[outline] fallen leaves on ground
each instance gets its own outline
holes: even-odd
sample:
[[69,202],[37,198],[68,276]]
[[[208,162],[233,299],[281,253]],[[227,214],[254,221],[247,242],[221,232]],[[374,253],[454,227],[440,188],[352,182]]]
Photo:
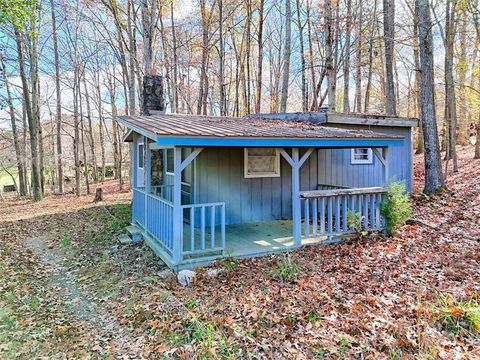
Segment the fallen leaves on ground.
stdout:
[[[49,197],[39,204],[9,202],[2,212],[8,214],[8,220],[1,224],[1,246],[2,294],[0,298],[1,343],[0,354],[40,354],[62,356],[67,345],[71,357],[82,357],[86,354],[117,357],[123,353],[134,358],[266,358],[309,359],[313,358],[364,359],[480,359],[480,338],[478,333],[452,335],[433,321],[432,310],[441,295],[448,294],[459,301],[478,296],[480,290],[480,160],[472,161],[472,147],[459,150],[460,173],[450,172],[445,193],[429,197],[419,194],[423,173],[422,156],[415,157],[414,222],[391,239],[377,234],[335,245],[306,247],[289,254],[290,260],[301,270],[286,281],[272,275],[272,271],[284,263],[284,254],[252,259],[220,261],[200,270],[196,282],[189,287],[181,287],[146,247],[137,245],[121,247],[115,239],[129,219],[129,203],[117,197],[99,206],[90,205],[90,199]],[[74,280],[82,298],[65,304],[55,292],[51,292],[53,270],[24,245],[27,238],[47,235],[49,246],[61,254],[61,265]],[[100,313],[110,314],[110,323],[98,315],[82,318],[71,307],[89,300]],[[19,343],[4,330],[6,324],[18,333]],[[42,306],[32,305],[33,297],[40,297]]]

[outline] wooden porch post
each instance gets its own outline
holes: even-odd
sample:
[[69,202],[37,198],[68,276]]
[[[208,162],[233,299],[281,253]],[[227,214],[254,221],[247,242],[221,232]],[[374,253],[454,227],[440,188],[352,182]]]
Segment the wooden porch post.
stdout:
[[312,148],[308,149],[306,153],[300,158],[299,155],[299,148],[292,148],[292,156],[290,157],[288,153],[283,149],[279,149],[281,154],[290,165],[292,169],[292,213],[293,235],[294,243],[295,247],[301,247],[301,210],[300,187],[300,168],[308,158],[314,149]]
[[173,242],[172,261],[173,265],[178,265],[182,258],[183,242],[183,215],[181,199],[181,187],[182,171],[199,155],[203,148],[195,148],[193,152],[182,162],[182,147],[174,147],[174,172],[173,195]]
[[174,151],[174,172],[173,195],[173,250],[172,259],[173,265],[177,265],[181,259],[181,254],[183,245],[182,232],[183,220],[183,216],[181,206],[181,175],[182,171],[181,166],[181,148],[175,146]]
[[300,177],[299,154],[299,148],[292,148],[292,159],[293,163],[292,170],[292,212],[293,230],[293,234],[294,242],[295,246],[301,246],[301,201],[299,196],[300,190]]
[[144,175],[145,189],[144,187],[145,192],[144,207],[144,229],[148,231],[148,226],[147,219],[148,221],[147,210],[148,212],[147,205],[148,200],[146,195],[149,194],[151,189],[151,157],[148,138],[144,136]]
[[145,185],[145,191],[147,194],[150,193],[151,187],[151,153],[148,139],[146,136],[144,140],[145,161],[144,171]]
[[389,149],[388,147],[384,147],[383,149],[382,147],[382,156],[384,160],[384,164],[383,171],[384,182],[385,186],[388,186],[389,174],[389,160],[388,155]]

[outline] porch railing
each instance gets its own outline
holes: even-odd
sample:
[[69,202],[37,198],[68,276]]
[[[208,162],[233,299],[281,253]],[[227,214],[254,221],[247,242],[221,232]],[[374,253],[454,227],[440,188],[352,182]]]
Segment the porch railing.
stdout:
[[325,236],[331,237],[354,232],[360,230],[383,229],[383,220],[380,213],[380,205],[387,189],[380,187],[371,187],[369,188],[361,188],[339,189],[309,191],[301,192],[300,195],[303,205],[303,212],[304,220],[302,228],[302,236],[307,238]]
[[172,254],[173,248],[173,204],[166,200],[152,194],[146,193],[143,189],[133,188],[133,220],[143,228],[148,234],[153,236],[168,253]]
[[195,204],[181,205],[184,212],[184,218],[186,223],[183,229],[182,237],[184,241],[182,254],[184,258],[200,256],[205,256],[211,253],[212,255],[221,254],[223,255],[225,246],[225,202],[218,202],[216,203]]

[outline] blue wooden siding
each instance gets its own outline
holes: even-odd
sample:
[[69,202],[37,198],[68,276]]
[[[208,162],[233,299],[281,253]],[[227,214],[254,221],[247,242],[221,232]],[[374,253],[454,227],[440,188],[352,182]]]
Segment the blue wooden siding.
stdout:
[[[196,176],[194,192],[195,196],[195,203],[226,202],[226,224],[244,223],[282,219],[290,219],[292,207],[291,196],[291,166],[281,157],[281,176],[273,178],[244,178],[244,153],[243,148],[206,148],[198,157],[195,162],[196,170]],[[315,151],[302,167],[301,176],[301,190],[315,190],[317,186],[317,168],[316,163],[317,155]]]
[[[354,187],[366,187],[383,185],[382,165],[376,156],[373,154],[373,164],[351,164],[351,149],[319,149],[318,175],[319,183],[333,184]],[[388,134],[404,136],[405,140],[402,146],[398,146],[390,147],[388,156],[389,166],[389,179],[400,181],[405,181],[408,191],[411,191],[412,185],[412,150],[411,131],[409,128],[372,126],[368,129]],[[335,127],[342,127],[348,129],[365,129],[365,126],[343,125],[335,125]]]
[[[196,175],[194,190],[195,203],[226,202],[226,224],[245,223],[283,219],[291,219],[292,204],[291,199],[291,168],[285,160],[281,157],[281,176],[273,178],[245,178],[243,148],[205,148],[195,161]],[[383,186],[382,164],[373,154],[373,164],[351,165],[351,149],[318,149],[312,153],[310,157],[301,168],[300,181],[300,190],[317,190],[317,184],[326,184],[356,187]],[[405,145],[391,147],[389,153],[389,178],[406,181],[407,189],[411,189],[411,158],[412,152],[411,147],[410,130],[405,128],[382,128],[378,127],[378,131],[385,133],[405,136]]]
[[[245,223],[283,219],[291,219],[292,204],[291,193],[291,168],[281,156],[281,176],[273,178],[244,178],[244,149],[239,147],[223,148],[213,147],[204,149],[191,166],[194,174],[193,179],[194,203],[225,202],[226,218],[226,224]],[[354,187],[383,186],[382,166],[379,160],[373,155],[373,164],[357,165],[351,165],[351,149],[319,149],[314,151],[302,167],[300,177],[300,190],[317,190],[317,184],[327,184]],[[390,147],[389,156],[389,177],[405,181],[409,190],[411,189],[412,169],[412,152],[411,133],[409,128],[378,127],[373,125],[372,130],[405,137],[404,145]],[[132,165],[137,166],[136,155],[138,139],[144,139],[137,134],[134,138],[132,158]],[[342,125],[335,125],[339,127],[364,129],[366,126]],[[165,181],[169,184],[172,180],[172,176],[166,176]],[[182,204],[187,202],[182,198]],[[136,170],[131,172],[136,175]]]

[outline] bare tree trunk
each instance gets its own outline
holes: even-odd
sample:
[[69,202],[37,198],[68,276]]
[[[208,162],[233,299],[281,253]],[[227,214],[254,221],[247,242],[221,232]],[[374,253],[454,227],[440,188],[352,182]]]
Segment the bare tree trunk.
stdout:
[[[97,107],[98,112],[99,116],[99,125],[98,123],[99,133],[100,146],[101,156],[101,171],[100,180],[104,182],[105,176],[105,162],[106,164],[105,154],[104,128],[105,122],[104,122],[102,97],[101,93],[100,82],[100,75],[98,70],[95,76],[95,81],[96,95],[98,100]],[[98,69],[98,63],[97,66]]]
[[263,63],[263,37],[264,15],[264,4],[265,0],[260,0],[259,9],[259,19],[258,42],[258,48],[257,71],[257,80],[256,97],[255,112],[260,114],[261,110],[262,89]]
[[55,81],[56,99],[56,156],[58,192],[63,195],[64,191],[64,180],[63,176],[62,153],[62,141],[61,137],[62,123],[62,118],[60,78],[60,71],[58,47],[58,40],[54,0],[50,0],[51,13],[52,19],[52,35],[54,50]]
[[352,20],[351,17],[351,0],[347,0],[346,30],[345,39],[345,57],[343,69],[344,84],[343,95],[343,112],[348,113],[350,112],[350,100],[349,96],[350,74],[350,53],[351,31]]
[[[474,159],[480,159],[480,111],[478,111],[478,117],[476,125],[476,137],[475,152]],[[476,44],[480,43],[480,11],[477,11],[474,17],[474,24],[476,32]],[[475,55],[475,60],[473,64],[473,67],[475,67],[477,61],[477,57]],[[478,0],[474,3],[477,7],[477,9],[480,4]],[[476,93],[480,96],[480,91]]]
[[[362,108],[362,80],[361,82],[362,75],[361,71],[362,67],[362,57],[363,35],[363,7],[362,0],[357,1],[358,13],[358,19],[357,21],[358,25],[357,30],[356,53],[356,61],[355,86],[356,84],[355,93],[355,112],[361,112]],[[374,14],[375,12],[376,6],[374,6]],[[377,0],[375,0],[375,5],[376,3]]]
[[23,132],[22,130],[21,155],[24,175],[25,177],[25,183],[28,196],[31,196],[32,190],[29,184],[28,170],[27,163],[27,132],[29,128],[27,118],[27,113],[24,99],[22,96],[22,124]]
[[[90,98],[86,80],[86,73],[84,70],[83,79],[84,87],[86,104],[87,108],[88,130],[88,139],[92,164],[92,173],[93,181],[96,182],[98,181],[97,172],[97,165],[95,145],[94,137],[93,132],[92,115],[90,103]],[[83,120],[82,122],[82,128],[83,126]]]
[[21,146],[17,129],[15,114],[10,88],[10,84],[8,79],[5,64],[3,58],[3,54],[0,54],[0,59],[3,76],[3,80],[6,88],[7,98],[7,102],[11,123],[11,127],[14,145],[19,181],[19,188],[15,190],[17,190],[20,196],[26,196],[26,177],[25,168],[22,157]]
[[135,48],[136,46],[134,36],[135,29],[134,26],[134,21],[132,21],[132,16],[134,16],[134,12],[132,0],[127,0],[127,31],[129,43],[129,72],[130,70],[128,87],[129,89],[129,115],[135,115],[136,111],[136,103],[135,80]]
[[307,113],[308,109],[308,98],[306,74],[306,63],[304,45],[303,30],[303,26],[301,18],[301,9],[300,0],[296,0],[297,19],[299,35],[300,47],[301,71],[301,81],[302,103],[302,111]]
[[81,177],[81,166],[79,152],[80,141],[79,116],[78,108],[79,94],[79,87],[80,83],[79,76],[78,62],[76,60],[74,73],[73,96],[73,103],[74,111],[73,109],[74,127],[74,133],[73,146],[74,156],[75,178],[75,194],[80,197]]
[[327,81],[328,103],[328,107],[329,111],[335,111],[336,105],[336,80],[333,56],[333,30],[332,21],[333,23],[332,14],[332,5],[331,0],[324,0],[325,16],[325,27],[326,49],[326,60],[325,62],[327,74]]
[[220,116],[226,116],[226,105],[225,82],[225,51],[224,44],[223,21],[224,21],[223,16],[223,0],[218,0],[219,22],[218,21],[219,27],[219,87],[220,97],[219,95],[220,101]]
[[367,113],[369,112],[370,100],[370,95],[372,83],[373,69],[373,64],[374,60],[373,55],[373,48],[375,39],[376,27],[376,18],[377,4],[377,0],[375,0],[374,3],[373,13],[371,21],[370,34],[368,53],[368,68],[367,81],[365,93],[364,106],[364,112]]
[[284,62],[282,72],[283,70],[282,85],[281,99],[280,108],[280,112],[285,113],[287,108],[288,93],[289,81],[290,69],[291,47],[291,20],[292,16],[291,11],[291,5],[290,0],[285,0],[285,4],[286,14],[285,12],[286,23],[285,44],[283,60]]
[[430,18],[430,10],[428,0],[416,0],[415,4],[419,18],[419,40],[420,52],[421,74],[421,107],[422,121],[425,149],[424,155],[425,161],[425,183],[424,192],[428,194],[436,192],[440,190],[444,187],[444,183],[441,165],[441,159],[438,141],[438,134],[436,120],[435,100],[434,77],[434,69],[432,24]]
[[[421,113],[421,96],[420,92],[421,84],[421,75],[419,54],[418,33],[418,17],[417,10],[416,8],[411,12],[413,13],[414,21],[413,36],[414,34],[413,43],[413,50],[415,69],[415,105],[417,112],[416,117],[417,115],[421,122],[422,118]],[[419,132],[416,147],[416,154],[421,154],[424,152],[423,133],[423,128],[421,123],[419,127]]]
[[247,21],[246,28],[246,47],[245,51],[246,69],[245,75],[246,81],[246,92],[245,113],[249,114],[251,111],[251,107],[250,103],[251,99],[251,86],[250,69],[251,37],[251,31],[252,15],[251,0],[246,0],[247,14],[246,23]]
[[458,60],[456,68],[457,70],[459,103],[458,122],[458,129],[457,144],[464,146],[469,144],[469,128],[470,122],[467,113],[466,81],[466,73],[468,68],[467,57],[467,25],[468,23],[466,13],[462,9],[460,22],[461,26],[459,33],[459,44],[460,50],[458,56]]
[[445,118],[447,126],[447,138],[446,143],[447,147],[446,158],[453,160],[453,171],[458,171],[456,151],[456,106],[455,83],[453,75],[454,40],[456,31],[455,16],[456,0],[447,0],[446,5],[445,43]]
[[310,80],[312,93],[312,97],[310,110],[312,110],[314,103],[316,107],[317,97],[316,85],[315,66],[315,62],[313,52],[312,30],[310,29],[312,28],[310,11],[311,7],[310,1],[307,0],[306,9],[307,24],[307,28],[309,48],[309,59],[310,75],[311,79]]
[[197,106],[197,114],[206,114],[207,109],[204,105],[205,101],[208,97],[207,72],[207,64],[209,45],[209,17],[207,14],[206,4],[206,0],[200,0],[201,17],[202,29],[202,47],[201,68],[200,75],[199,94]]
[[[149,4],[149,0],[142,0],[141,3],[142,34],[143,36],[144,60],[144,74],[149,75],[153,65],[154,54],[153,53],[153,43],[158,17],[158,10],[159,3],[155,0],[150,1],[150,7]],[[172,10],[173,12],[173,4],[171,1]]]
[[[171,109],[172,107],[172,112],[176,113],[178,110],[179,101],[178,103],[178,92],[177,88],[178,80],[178,65],[177,44],[174,17],[173,0],[170,3],[170,10],[172,29],[172,37],[173,59],[173,70],[172,93],[172,97],[173,99]],[[224,0],[219,0],[222,1]]]
[[113,150],[114,160],[114,178],[119,180],[120,176],[120,168],[119,161],[120,163],[119,148],[119,139],[117,121],[117,112],[118,114],[116,103],[116,98],[114,82],[114,75],[112,74],[108,76],[108,90],[110,98],[111,108],[111,118]]
[[24,42],[21,34],[18,28],[14,26],[15,39],[17,47],[19,68],[23,91],[23,102],[26,113],[30,135],[30,145],[32,160],[32,167],[31,182],[33,198],[34,201],[41,201],[43,193],[41,187],[41,172],[40,168],[38,135],[39,133],[38,128],[38,124],[32,112],[32,105],[30,99],[30,93],[25,68]]
[[[86,189],[88,194],[90,194],[90,185],[88,173],[88,162],[86,153],[85,142],[85,131],[83,111],[83,105],[81,89],[81,74],[79,74],[78,85],[78,95],[80,115],[80,129],[81,135],[82,151],[84,174]],[[83,78],[85,78],[85,69],[83,63]]]
[[396,115],[396,102],[394,76],[394,53],[395,13],[395,0],[383,0],[384,33],[385,49],[386,85],[386,115]]

